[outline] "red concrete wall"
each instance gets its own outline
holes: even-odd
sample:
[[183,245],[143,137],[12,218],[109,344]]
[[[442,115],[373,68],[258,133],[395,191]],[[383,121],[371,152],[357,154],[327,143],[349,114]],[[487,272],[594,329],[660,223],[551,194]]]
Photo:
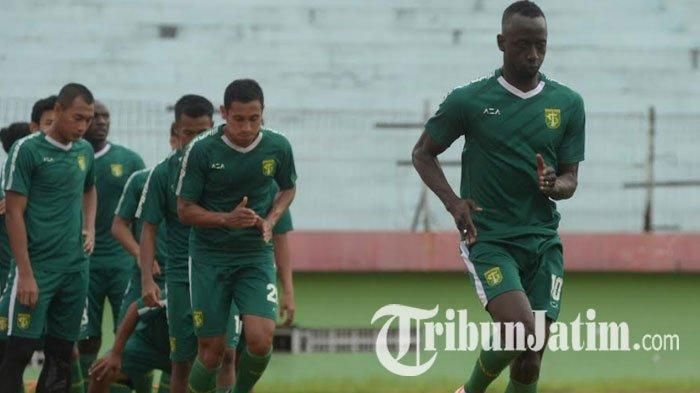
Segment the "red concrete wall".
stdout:
[[[334,231],[330,232],[296,231],[290,234],[292,262],[296,271],[463,271],[465,268],[458,251],[458,236],[452,232],[422,233],[396,232],[364,232]],[[562,234],[565,256],[565,267],[567,271],[613,271],[668,272],[673,271],[700,272],[700,234],[656,234],[597,233],[593,234]]]

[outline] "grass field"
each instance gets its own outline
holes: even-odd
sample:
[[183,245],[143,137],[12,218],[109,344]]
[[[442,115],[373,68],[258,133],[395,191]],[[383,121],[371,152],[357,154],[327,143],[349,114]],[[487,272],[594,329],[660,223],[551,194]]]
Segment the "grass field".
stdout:
[[[631,343],[640,339],[643,334],[671,333],[680,335],[680,352],[552,352],[545,355],[540,385],[542,392],[594,392],[677,393],[700,392],[700,275],[568,274],[565,280],[561,321],[568,322],[588,308],[595,308],[598,313],[597,320],[629,323]],[[481,308],[466,277],[461,273],[351,274],[319,274],[296,274],[297,324],[302,327],[369,327],[371,317],[378,308],[388,303],[399,303],[418,307],[431,308],[438,304],[442,308],[468,308],[471,317],[486,320],[487,315]],[[419,377],[403,378],[392,375],[381,366],[373,353],[359,354],[329,354],[275,355],[256,392],[297,392],[301,393],[328,392],[366,393],[375,392],[452,392],[467,378],[477,353],[439,352],[437,361],[431,370]],[[502,376],[490,391],[501,392],[508,379]],[[105,342],[112,341],[111,333],[105,332]],[[36,376],[36,370],[28,370],[28,376]]]

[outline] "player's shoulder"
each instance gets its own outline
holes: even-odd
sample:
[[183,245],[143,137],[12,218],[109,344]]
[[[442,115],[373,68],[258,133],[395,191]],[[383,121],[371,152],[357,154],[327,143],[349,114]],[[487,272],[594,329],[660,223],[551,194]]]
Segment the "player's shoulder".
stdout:
[[465,84],[454,87],[450,92],[447,97],[454,100],[467,100],[471,99],[485,91],[497,83],[497,78],[495,74],[488,74],[475,79]]
[[141,160],[141,156],[135,151],[130,148],[120,144],[111,143],[111,149],[114,154],[117,154],[126,160]]
[[94,158],[94,151],[92,145],[84,139],[79,139],[75,141],[74,140],[72,147],[72,149],[82,154],[86,154],[89,158],[90,157]]
[[136,171],[131,174],[128,179],[127,182],[131,181],[136,182],[145,182],[145,181],[151,173],[153,170],[153,168],[145,168]]
[[568,98],[575,102],[583,103],[583,99],[581,95],[576,91],[572,88],[565,84],[559,81],[549,77],[545,75],[541,75],[551,92],[556,94],[559,96]]
[[19,139],[14,142],[10,150],[17,150],[21,149],[28,150],[33,146],[41,144],[45,139],[45,135],[41,132],[35,132]]
[[284,147],[290,146],[289,140],[284,133],[280,131],[268,128],[264,128],[260,130],[263,134],[263,138],[269,143]]

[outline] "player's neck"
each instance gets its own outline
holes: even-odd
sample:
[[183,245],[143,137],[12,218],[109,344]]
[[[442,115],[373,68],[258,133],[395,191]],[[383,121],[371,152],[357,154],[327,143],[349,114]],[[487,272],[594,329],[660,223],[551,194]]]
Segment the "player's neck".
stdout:
[[95,140],[86,140],[92,145],[94,153],[97,153],[101,151],[107,146],[108,142],[107,140],[93,141]]
[[502,68],[502,75],[507,82],[511,85],[515,87],[519,90],[523,92],[528,92],[536,88],[540,82],[540,78],[539,73],[532,77],[526,77],[518,76],[517,73],[510,69],[508,66],[504,65]]
[[64,137],[53,127],[49,127],[45,132],[46,135],[55,141],[59,143],[64,145],[68,145],[71,141]]

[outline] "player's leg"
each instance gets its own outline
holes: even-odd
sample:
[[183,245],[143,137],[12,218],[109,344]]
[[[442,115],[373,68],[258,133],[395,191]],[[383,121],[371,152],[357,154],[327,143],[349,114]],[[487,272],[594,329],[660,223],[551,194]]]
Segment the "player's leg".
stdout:
[[188,381],[193,360],[195,359],[197,351],[197,340],[194,334],[190,293],[190,285],[186,282],[169,282],[166,277],[167,293],[167,309],[170,346],[171,372],[170,381],[171,391],[175,393],[186,392]]
[[71,377],[71,384],[70,393],[84,393],[86,388],[85,377],[87,376],[83,376],[81,367],[80,362],[80,354],[76,343],[73,347],[71,355],[70,367]]
[[[477,242],[469,250],[464,242],[460,246],[464,261],[469,271],[470,276],[480,300],[495,322],[522,322],[526,334],[534,332],[534,318],[527,298],[521,284],[517,262],[509,249],[505,245],[487,242]],[[520,352],[516,351],[481,350],[470,377],[464,387],[465,391],[469,393],[483,393],[487,388]]]
[[206,265],[190,258],[190,282],[191,288],[193,321],[198,343],[197,356],[189,376],[189,389],[194,392],[206,392],[213,391],[216,386],[216,375],[220,368],[226,347],[226,333],[230,312],[237,312],[230,283],[231,268]]
[[235,301],[238,306],[243,317],[243,328],[247,345],[240,357],[239,367],[233,393],[249,393],[269,364],[272,352],[272,344],[278,310],[276,280],[276,269],[271,254],[263,260],[255,261],[249,265],[240,268],[236,275],[234,285]]
[[102,321],[104,306],[107,294],[109,275],[107,271],[103,269],[91,269],[89,272],[89,286],[87,298],[88,318],[87,328],[83,333],[81,339],[78,343],[78,347],[80,352],[80,362],[83,375],[88,375],[89,368],[96,359],[101,346],[102,326]]
[[[561,293],[563,281],[563,256],[560,238],[556,237],[533,237],[522,242],[533,256],[530,260],[533,264],[528,268],[533,272],[532,277],[523,279],[523,284],[526,289],[532,309],[546,311],[547,324],[545,331],[548,340],[549,326],[558,318],[560,307]],[[510,381],[507,393],[524,393],[535,392],[540,372],[545,347],[537,352],[528,350],[518,356],[511,364]]]
[[60,283],[58,274],[36,269],[33,274],[39,290],[39,295],[35,308],[30,308],[19,303],[16,297],[18,281],[16,274],[13,280],[9,303],[8,335],[9,335],[5,356],[0,367],[0,393],[16,393],[23,388],[22,378],[24,371],[36,349],[40,347],[40,339],[44,334],[49,306]]
[[113,332],[116,332],[122,308],[122,303],[125,296],[126,296],[130,281],[133,275],[133,269],[109,269],[110,275],[109,290],[108,288],[107,297],[111,306],[113,319]]
[[12,284],[16,270],[14,267],[8,272],[7,283],[8,283],[0,296],[0,364],[4,358],[5,349],[7,344],[8,337],[10,300],[12,289]]
[[242,323],[239,315],[231,312],[229,318],[226,342],[227,340],[227,347],[223,359],[221,368],[217,376],[217,393],[226,393],[232,388],[235,382],[237,349],[241,335]]
[[60,287],[49,306],[47,313],[46,338],[44,347],[45,357],[45,363],[39,378],[37,393],[44,392],[58,392],[68,391],[71,386],[71,360],[75,344],[80,335],[85,308],[85,304],[89,283],[89,274],[87,270],[77,272],[61,274]]

